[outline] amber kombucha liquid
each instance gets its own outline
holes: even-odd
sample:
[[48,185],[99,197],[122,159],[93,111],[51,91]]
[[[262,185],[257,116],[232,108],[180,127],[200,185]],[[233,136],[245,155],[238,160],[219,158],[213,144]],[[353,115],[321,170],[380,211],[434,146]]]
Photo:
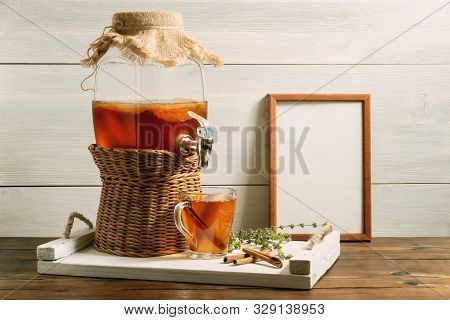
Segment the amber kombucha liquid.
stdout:
[[198,122],[188,116],[186,112],[191,111],[205,118],[207,117],[207,102],[200,102],[196,101],[179,99],[172,102],[123,102],[93,101],[93,119],[96,142],[98,146],[110,148],[120,148],[143,149],[166,150],[173,152],[177,152],[176,142],[177,138],[180,134],[188,134],[195,138]]
[[188,250],[198,253],[202,253],[223,254],[227,252],[229,234],[231,230],[233,220],[235,205],[235,199],[231,197],[225,197],[219,200],[206,198],[198,200],[191,200],[191,208],[183,208],[182,220],[188,231],[192,234],[194,241],[188,241]]

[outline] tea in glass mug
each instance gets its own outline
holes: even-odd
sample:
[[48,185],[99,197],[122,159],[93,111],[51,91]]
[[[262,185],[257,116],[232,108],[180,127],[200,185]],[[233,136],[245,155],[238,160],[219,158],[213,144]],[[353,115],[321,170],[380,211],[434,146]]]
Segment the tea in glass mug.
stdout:
[[191,257],[203,259],[212,258],[218,258],[223,256],[227,253],[229,236],[233,222],[236,198],[236,190],[230,188],[210,187],[203,187],[200,193],[187,193],[181,195],[181,202],[175,207],[174,214],[175,223],[178,229],[187,238],[187,248]]

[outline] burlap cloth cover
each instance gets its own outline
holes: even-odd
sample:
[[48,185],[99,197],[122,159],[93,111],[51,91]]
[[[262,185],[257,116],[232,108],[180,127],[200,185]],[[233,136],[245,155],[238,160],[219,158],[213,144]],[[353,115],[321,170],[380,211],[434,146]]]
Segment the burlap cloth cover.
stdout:
[[144,257],[160,256],[184,251],[186,247],[184,237],[177,231],[173,218],[173,211],[175,206],[180,200],[180,192],[199,192],[201,183],[199,169],[196,155],[188,158],[184,158],[168,151],[157,150],[111,149],[91,145],[89,149],[100,172],[102,183],[101,195],[97,218],[94,247],[100,251],[123,256]]
[[101,36],[92,43],[87,52],[88,58],[81,61],[82,66],[94,66],[108,50],[111,47],[116,47],[120,49],[123,56],[132,61],[142,64],[150,61],[159,63],[168,67],[174,66],[189,57],[202,62],[210,63],[215,66],[222,66],[223,64],[219,57],[205,48],[197,41],[186,34],[183,29],[183,22],[182,17],[179,13],[164,11],[146,11],[142,12],[122,12],[113,14],[112,25],[105,28]]

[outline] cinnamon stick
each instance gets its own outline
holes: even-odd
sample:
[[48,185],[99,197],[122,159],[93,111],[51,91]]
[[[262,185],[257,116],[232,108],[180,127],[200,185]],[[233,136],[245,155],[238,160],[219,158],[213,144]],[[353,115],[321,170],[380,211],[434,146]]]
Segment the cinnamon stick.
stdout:
[[[228,262],[233,262],[234,266],[241,265],[252,263],[259,261],[259,259],[254,257],[251,257],[250,254],[246,253],[240,253],[242,254],[230,255],[224,258],[224,263],[226,258]],[[262,253],[265,254],[269,254],[269,251],[265,250],[263,250]]]
[[203,229],[207,229],[208,228],[207,226],[200,216],[196,213],[194,209],[190,207],[185,207],[184,209],[191,214],[192,217],[194,221],[199,227]]
[[256,250],[248,248],[243,248],[242,250],[246,253],[250,254],[251,257],[264,261],[272,265],[277,268],[282,268],[283,264],[282,260],[269,254]]
[[[194,220],[195,224],[201,228],[202,229],[207,231],[208,227],[202,219],[195,211],[192,207],[186,207],[183,209],[187,209],[186,212],[189,212],[191,216]],[[212,239],[211,239],[215,246],[219,248],[224,248],[226,247],[224,243],[218,238],[217,237],[214,232],[208,232],[208,235],[210,235]]]
[[240,253],[238,254],[234,254],[225,256],[223,260],[225,264],[226,263],[234,263],[234,260],[236,260],[244,258],[250,257],[250,255],[245,253]]
[[257,261],[258,259],[249,255],[247,256],[249,257],[240,258],[233,260],[233,263],[235,266],[240,265],[251,263],[253,263]]

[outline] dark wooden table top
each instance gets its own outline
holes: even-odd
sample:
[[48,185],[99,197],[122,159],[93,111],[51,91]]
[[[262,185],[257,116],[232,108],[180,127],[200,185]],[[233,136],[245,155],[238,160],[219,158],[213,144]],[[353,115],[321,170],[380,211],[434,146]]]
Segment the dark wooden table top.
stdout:
[[37,245],[47,242],[52,239],[44,238],[0,238],[0,298],[7,299],[448,299],[450,295],[450,238],[376,238],[370,243],[343,243],[340,257],[336,263],[311,291],[305,291],[251,287],[196,284],[130,280],[71,277],[67,276],[40,275],[36,273],[35,249]]

